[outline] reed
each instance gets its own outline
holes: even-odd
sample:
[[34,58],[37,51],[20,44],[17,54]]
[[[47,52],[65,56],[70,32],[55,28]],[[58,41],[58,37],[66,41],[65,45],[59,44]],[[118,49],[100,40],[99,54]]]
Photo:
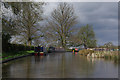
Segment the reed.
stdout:
[[110,60],[114,60],[112,61],[116,62],[120,61],[120,56],[118,51],[98,51],[83,49],[85,50],[81,50],[80,49],[79,54],[82,55],[93,58],[103,58],[107,60],[109,59]]

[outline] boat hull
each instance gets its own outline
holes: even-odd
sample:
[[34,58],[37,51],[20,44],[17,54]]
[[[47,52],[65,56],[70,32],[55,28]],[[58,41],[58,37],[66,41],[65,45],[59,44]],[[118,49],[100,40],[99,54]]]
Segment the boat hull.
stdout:
[[41,53],[34,53],[35,56],[43,56],[47,55],[43,52],[39,52]]

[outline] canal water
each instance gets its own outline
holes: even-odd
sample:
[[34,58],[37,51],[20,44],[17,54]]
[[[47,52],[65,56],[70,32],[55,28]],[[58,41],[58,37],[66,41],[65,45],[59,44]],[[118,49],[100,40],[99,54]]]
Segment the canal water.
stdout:
[[107,60],[107,61],[103,59],[98,59],[96,58],[92,59],[82,56],[77,53],[74,54],[70,52],[65,52],[67,53],[51,53],[46,56],[30,56],[22,58],[13,61],[7,62],[9,63],[4,63],[2,66],[2,77],[5,78],[118,78],[118,65],[116,64],[112,61]]

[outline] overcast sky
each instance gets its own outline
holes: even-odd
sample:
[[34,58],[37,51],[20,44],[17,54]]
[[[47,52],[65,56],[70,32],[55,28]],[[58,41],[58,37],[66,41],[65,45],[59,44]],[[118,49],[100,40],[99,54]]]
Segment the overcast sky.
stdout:
[[[103,45],[105,43],[110,41],[114,43],[113,44],[117,45],[118,43],[118,3],[116,2],[71,2],[71,3],[73,6],[75,10],[75,13],[78,17],[78,24],[76,25],[74,25],[78,27],[85,26],[87,24],[89,24],[93,26],[96,36],[99,45]],[[45,12],[44,14],[45,16],[49,16],[52,11],[52,10],[56,8],[58,4],[57,2],[50,2],[45,6],[44,10],[45,8]]]

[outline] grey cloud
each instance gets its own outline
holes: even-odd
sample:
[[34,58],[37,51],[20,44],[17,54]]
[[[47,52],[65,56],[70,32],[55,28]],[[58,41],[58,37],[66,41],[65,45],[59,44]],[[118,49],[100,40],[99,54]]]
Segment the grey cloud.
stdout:
[[[69,3],[73,4],[74,10],[75,8],[75,13],[78,17],[78,24],[74,25],[77,27],[78,27],[88,24],[92,25],[96,34],[96,38],[98,39],[98,44],[102,45],[106,42],[111,41],[115,44],[117,45],[118,43],[118,3],[116,2],[73,2],[71,3],[70,1]],[[58,3],[49,3],[49,4],[45,9],[45,15],[49,16],[51,12],[54,8],[56,8]]]
[[[78,17],[79,15],[79,19],[80,23],[77,24],[79,25],[83,25],[88,24],[93,25],[94,31],[95,29],[96,37],[98,39],[98,43],[103,45],[104,43],[108,41],[112,41],[113,43],[117,45],[118,41],[118,3],[112,3],[106,2],[102,3],[98,3],[92,2],[94,3],[73,3],[73,4],[75,8],[75,12],[76,10]],[[102,44],[101,42],[102,40]]]

